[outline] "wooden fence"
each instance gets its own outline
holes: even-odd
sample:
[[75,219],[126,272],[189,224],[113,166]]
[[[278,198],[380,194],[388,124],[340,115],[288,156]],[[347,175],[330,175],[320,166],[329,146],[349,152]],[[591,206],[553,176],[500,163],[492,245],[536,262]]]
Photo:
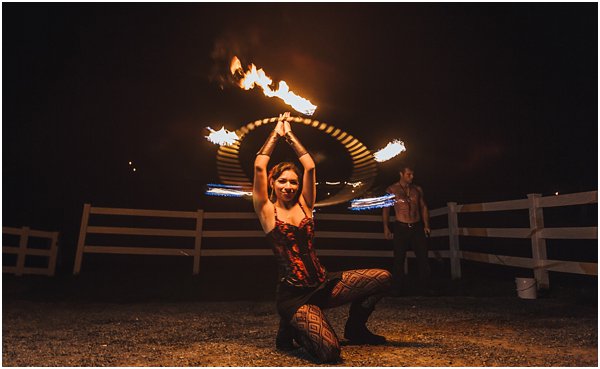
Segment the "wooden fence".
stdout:
[[[459,253],[460,259],[502,265],[533,269],[538,288],[549,288],[548,271],[572,273],[597,276],[597,263],[554,260],[547,260],[546,239],[597,239],[597,227],[573,227],[545,228],[543,208],[591,204],[597,204],[597,190],[571,194],[543,197],[538,194],[528,194],[526,199],[474,204],[459,205],[455,203],[448,203],[450,248]],[[531,239],[532,258],[509,256],[466,251],[459,251],[459,236],[466,236],[525,239]],[[503,211],[527,209],[529,213],[529,228],[471,228],[459,227],[457,214],[462,213]],[[452,277],[460,277],[460,274],[456,275]]]
[[[430,257],[450,259],[451,278],[456,279],[461,277],[461,260],[467,260],[533,269],[539,287],[549,288],[548,271],[553,271],[593,275],[597,275],[597,263],[550,260],[546,259],[546,239],[597,239],[597,227],[544,228],[543,208],[548,207],[577,205],[597,203],[597,191],[592,191],[566,195],[543,197],[537,194],[530,194],[527,199],[485,203],[460,205],[451,202],[445,207],[429,211],[431,218],[446,216],[448,227],[432,230],[431,237],[447,237],[449,246],[447,250],[433,250],[428,252]],[[272,251],[266,247],[257,249],[202,249],[202,240],[209,238],[264,238],[263,230],[208,230],[203,227],[204,220],[219,219],[235,220],[256,219],[255,213],[221,212],[147,210],[93,207],[89,204],[84,204],[81,226],[73,274],[80,273],[84,253],[191,256],[193,260],[193,274],[199,274],[200,257],[223,256],[272,256]],[[459,236],[497,237],[506,238],[531,238],[532,258],[528,258],[481,253],[460,250]],[[148,236],[164,236],[189,238],[194,240],[194,248],[170,248],[86,245],[86,239],[89,234],[131,235]],[[525,228],[467,228],[459,226],[458,214],[472,212],[489,212],[519,209],[529,209],[530,224]],[[169,229],[92,226],[88,224],[91,215],[110,215],[194,219],[195,229]],[[318,256],[360,257],[392,257],[392,250],[366,250],[318,249]],[[315,236],[319,238],[341,239],[384,240],[383,232],[321,231],[317,230]],[[318,214],[314,215],[320,221],[369,222],[382,222],[381,215],[344,214]],[[345,229],[353,229],[349,222]],[[414,253],[409,252],[407,257],[414,257]]]
[[[3,266],[3,273],[12,273],[18,276],[25,274],[33,274],[53,276],[55,274],[58,246],[58,238],[59,232],[50,232],[31,229],[28,227],[17,228],[7,227],[2,227],[3,235],[14,235],[19,236],[19,246],[2,246],[3,254],[17,254],[16,266]],[[48,258],[48,262],[47,267],[25,267],[27,255],[38,256],[43,256]],[[32,237],[44,238],[50,240],[50,248],[46,249],[29,247],[29,242]]]

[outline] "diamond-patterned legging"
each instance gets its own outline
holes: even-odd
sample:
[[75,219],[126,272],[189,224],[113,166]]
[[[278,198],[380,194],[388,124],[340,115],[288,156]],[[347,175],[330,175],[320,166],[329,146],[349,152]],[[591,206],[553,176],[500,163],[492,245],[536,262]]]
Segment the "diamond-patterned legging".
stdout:
[[[381,299],[386,291],[390,288],[392,279],[390,274],[387,270],[379,269],[360,269],[356,270],[344,271],[341,279],[333,288],[330,296],[324,308],[331,308],[351,302],[357,302],[366,309],[373,309],[375,304]],[[320,307],[313,305],[302,305],[293,316],[290,323],[297,331],[296,337],[300,345],[312,355],[324,362],[336,361],[339,357],[340,351],[339,340],[323,313]]]

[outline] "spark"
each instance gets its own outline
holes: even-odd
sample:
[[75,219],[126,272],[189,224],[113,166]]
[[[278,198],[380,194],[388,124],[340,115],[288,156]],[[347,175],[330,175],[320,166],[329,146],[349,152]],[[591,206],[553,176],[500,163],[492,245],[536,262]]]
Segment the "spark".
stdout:
[[297,111],[307,115],[312,115],[315,111],[317,107],[308,100],[290,91],[289,87],[285,81],[280,81],[276,90],[274,90],[269,86],[274,82],[266,74],[263,69],[258,69],[253,63],[249,66],[248,71],[244,73],[240,60],[235,55],[231,62],[230,69],[232,75],[238,73],[242,75],[238,85],[245,90],[250,90],[256,85],[261,87],[265,96],[270,97],[278,97]]
[[209,141],[216,144],[221,146],[234,144],[239,138],[235,132],[230,131],[226,130],[223,126],[218,132],[209,127],[206,127],[210,132],[208,136],[205,136]]
[[377,208],[381,208],[393,206],[396,202],[395,195],[391,194],[387,194],[382,196],[371,198],[367,198],[352,200],[348,209],[356,211],[367,210]]
[[364,184],[360,181],[356,182],[346,182],[346,184],[353,187],[354,188],[362,186]]
[[398,155],[402,152],[406,151],[406,149],[403,141],[396,139],[389,143],[382,149],[373,154],[375,161],[379,162],[383,162],[388,160]]

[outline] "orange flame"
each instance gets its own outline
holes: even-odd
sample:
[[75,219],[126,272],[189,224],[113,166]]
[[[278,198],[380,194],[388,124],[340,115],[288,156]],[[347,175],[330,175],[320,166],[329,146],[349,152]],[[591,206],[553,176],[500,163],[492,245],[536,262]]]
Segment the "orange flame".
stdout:
[[259,69],[253,64],[250,65],[248,71],[244,74],[240,60],[235,55],[231,61],[230,70],[233,76],[234,75],[239,72],[242,76],[238,85],[246,90],[252,89],[256,85],[261,87],[265,96],[270,97],[277,97],[281,99],[287,104],[293,107],[295,110],[307,115],[312,115],[317,107],[308,100],[297,95],[293,92],[289,90],[289,87],[285,81],[280,81],[277,90],[273,90],[270,86],[273,82],[266,74],[263,69]]

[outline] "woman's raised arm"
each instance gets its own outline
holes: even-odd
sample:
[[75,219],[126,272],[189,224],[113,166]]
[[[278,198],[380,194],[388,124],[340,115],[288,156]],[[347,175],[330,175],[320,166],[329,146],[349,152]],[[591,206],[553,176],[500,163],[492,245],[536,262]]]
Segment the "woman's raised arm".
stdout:
[[265,205],[269,201],[268,194],[267,166],[272,152],[279,138],[283,133],[283,124],[282,119],[286,116],[285,115],[280,115],[280,119],[275,128],[270,134],[261,149],[259,150],[255,159],[254,168],[253,191],[253,203],[256,214],[260,214]]
[[290,145],[297,155],[304,169],[302,195],[308,208],[312,211],[316,200],[316,172],[314,160],[291,130],[290,124],[286,121],[283,125],[284,136],[286,140]]

